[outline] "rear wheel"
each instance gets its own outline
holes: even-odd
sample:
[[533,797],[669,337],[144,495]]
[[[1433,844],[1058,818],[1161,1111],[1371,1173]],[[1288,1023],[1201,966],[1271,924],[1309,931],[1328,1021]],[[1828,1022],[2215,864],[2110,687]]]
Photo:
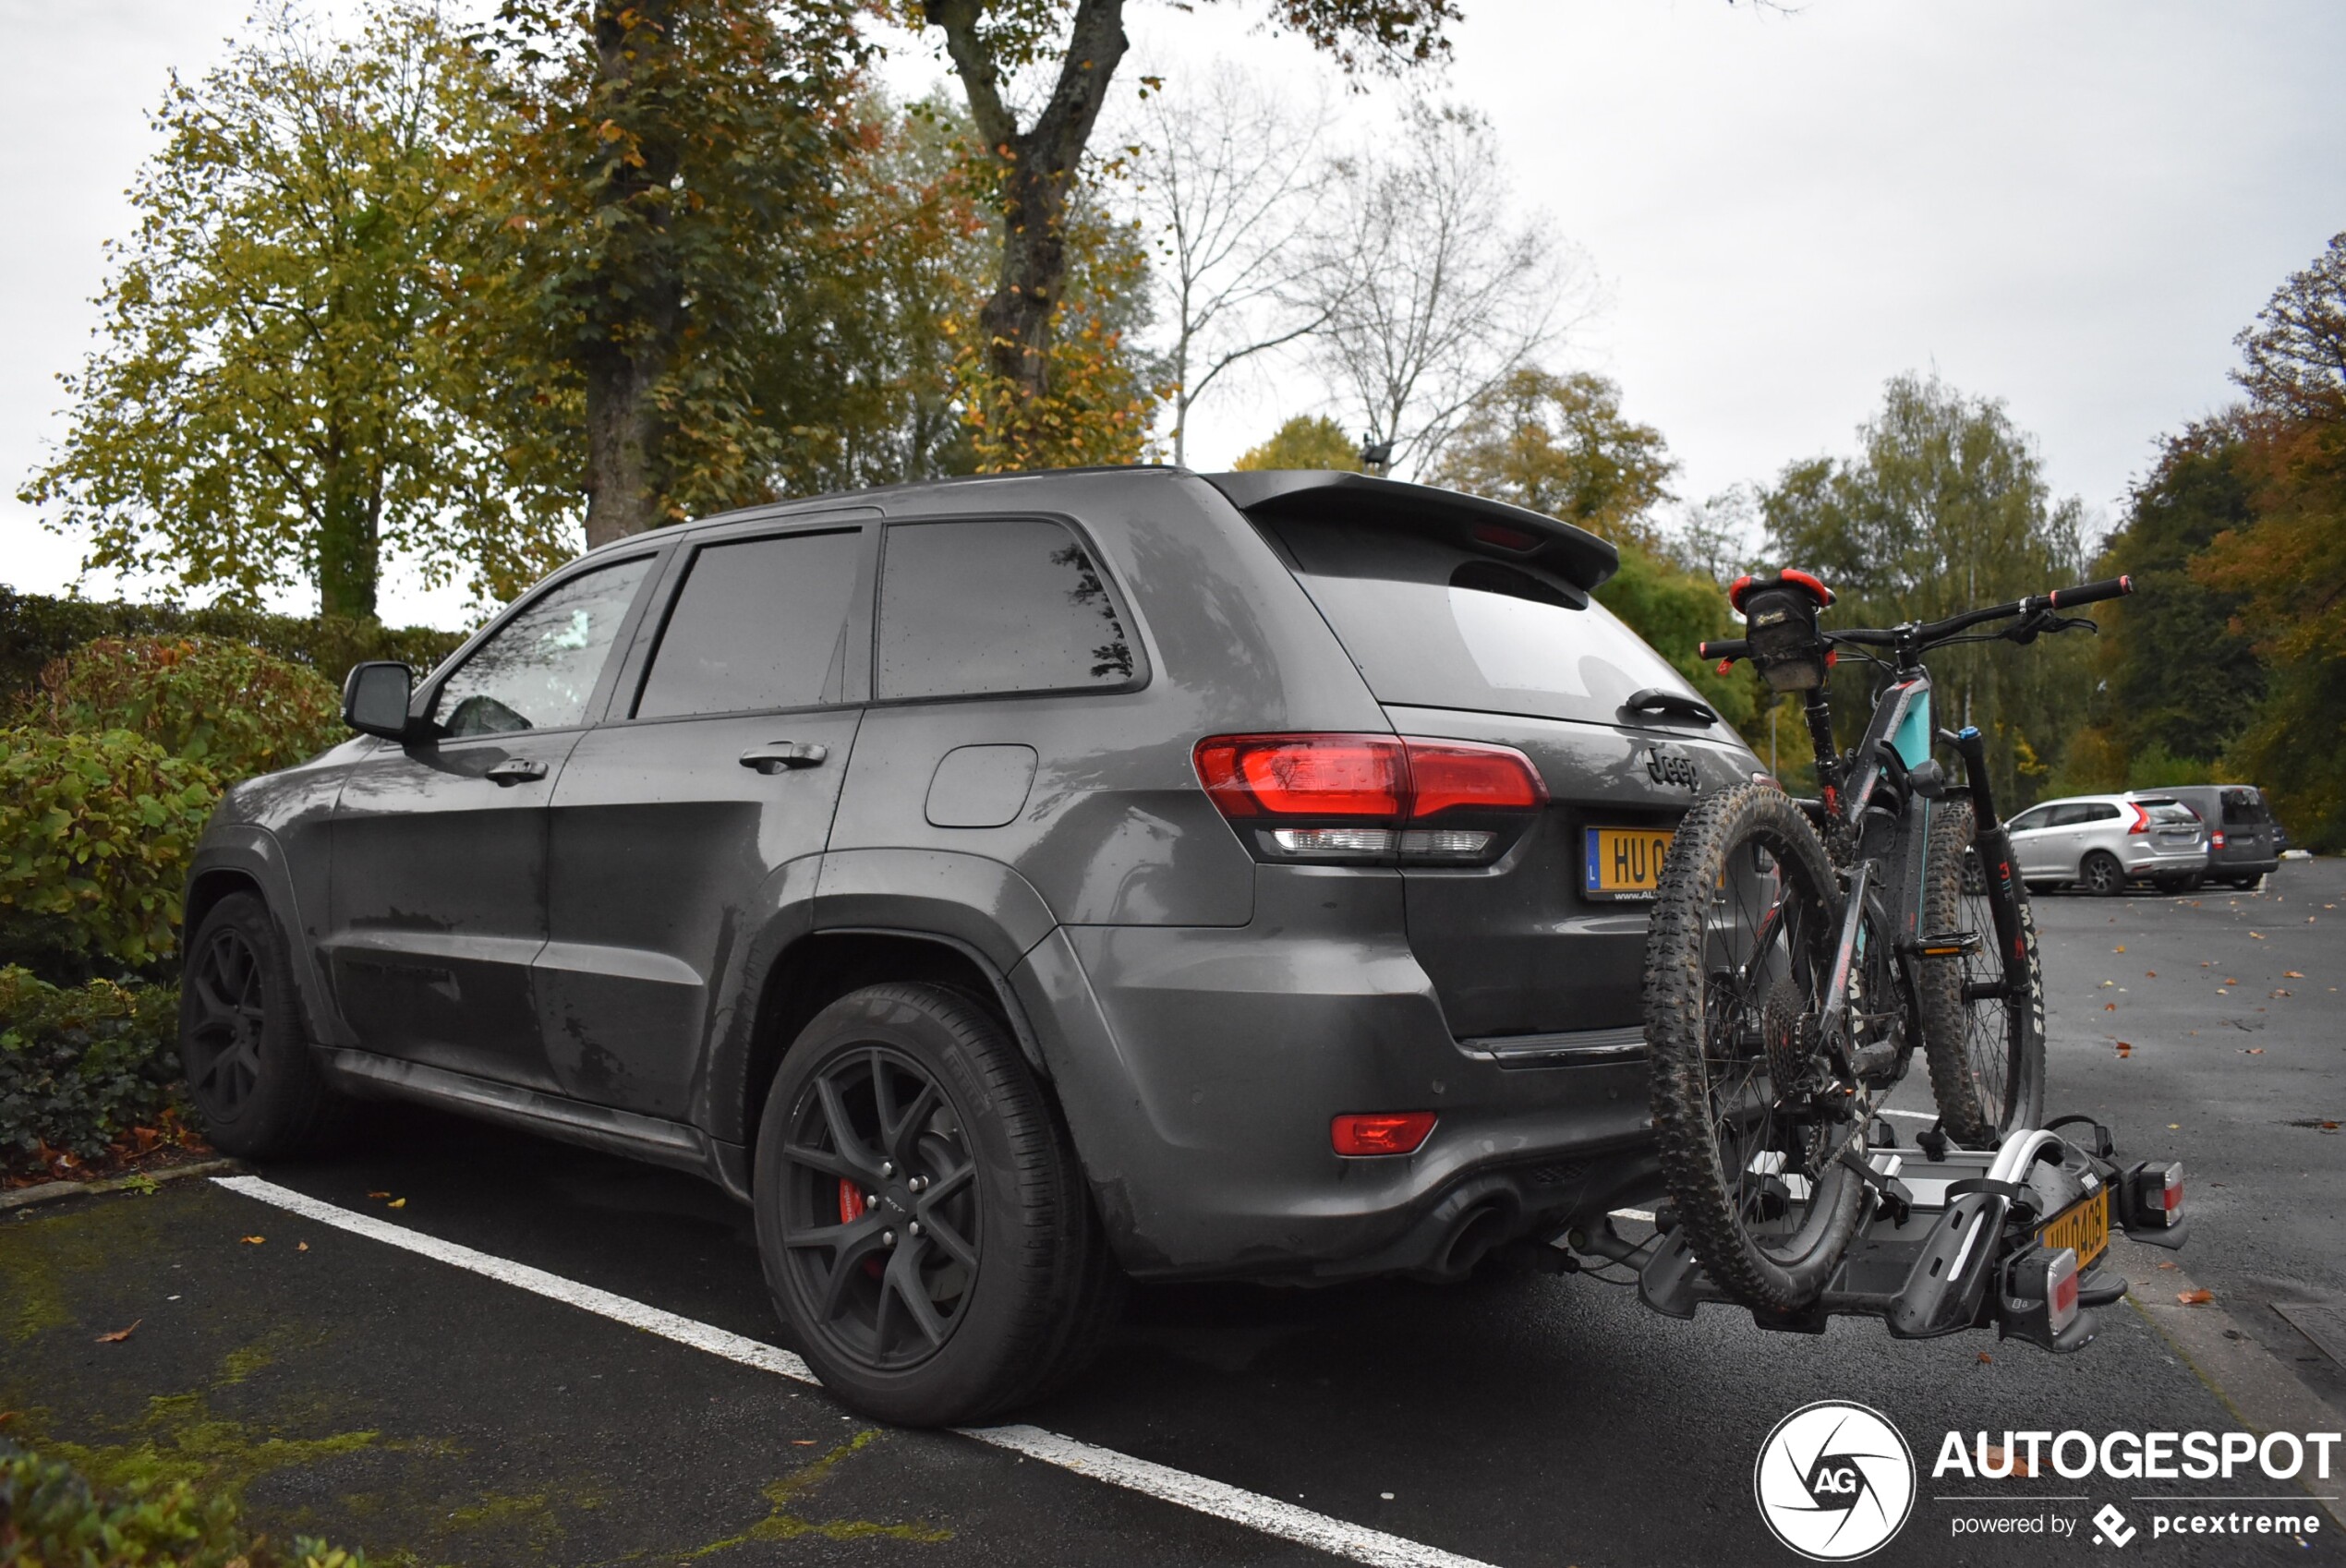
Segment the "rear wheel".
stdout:
[[2122,866],[2116,857],[2104,850],[2096,850],[2087,854],[2081,862],[2080,884],[2094,896],[2115,897],[2124,893],[2127,879]]
[[808,1361],[831,1393],[856,1410],[897,1424],[926,1426],[974,1421],[1047,1391],[1081,1368],[1114,1311],[1116,1275],[1066,1134],[1003,1025],[969,997],[937,985],[888,983],[854,992],[819,1013],[792,1045],[769,1092],[758,1138],[754,1194],[760,1253],[770,1292]]
[[2262,873],[2254,875],[2235,876],[2228,879],[2232,887],[2244,891],[2254,891],[2260,887],[2264,879]]
[[326,1132],[340,1104],[318,1070],[303,1022],[286,945],[261,897],[248,890],[226,895],[207,912],[187,947],[181,989],[179,1045],[182,1066],[206,1138],[223,1152],[248,1159],[297,1153]]
[[1663,1176],[1696,1255],[1717,1284],[1751,1307],[1780,1312],[1804,1308],[1820,1293],[1848,1246],[1863,1211],[1864,1182],[1839,1156],[1856,1142],[1868,1107],[1836,1082],[1817,1043],[1834,939],[1831,871],[1824,849],[1800,809],[1778,790],[1751,784],[1702,802],[1679,823],[1651,916],[1643,999],[1653,1068],[1652,1105]]
[[1965,1147],[1985,1148],[2009,1129],[2035,1128],[2041,1120],[2045,1069],[2039,963],[2030,903],[2023,893],[2017,906],[2026,982],[2020,995],[2005,994],[2005,970],[1986,878],[1974,842],[1977,822],[1966,805],[1937,813],[1929,841],[1924,912],[1927,939],[1962,944],[1960,955],[1922,959],[1920,1007],[1925,1050],[1933,1092],[1946,1130]]

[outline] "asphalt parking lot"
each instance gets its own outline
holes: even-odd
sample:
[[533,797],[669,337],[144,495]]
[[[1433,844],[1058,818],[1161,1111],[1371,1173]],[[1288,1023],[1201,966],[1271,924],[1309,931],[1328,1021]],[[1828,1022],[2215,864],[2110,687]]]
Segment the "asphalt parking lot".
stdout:
[[[1387,1283],[1311,1293],[1201,1285],[1136,1290],[1123,1330],[1086,1381],[1023,1417],[1036,1433],[922,1434],[872,1429],[794,1378],[757,1272],[747,1213],[693,1179],[424,1113],[384,1108],[333,1160],[257,1172],[268,1186],[236,1189],[202,1180],[25,1209],[0,1223],[0,1399],[17,1429],[108,1474],[209,1474],[239,1489],[256,1520],[420,1563],[805,1562],[1715,1564],[1797,1561],[1767,1536],[1751,1501],[1754,1454],[1785,1413],[1828,1396],[1870,1405],[1902,1429],[1924,1466],[1915,1512],[1882,1562],[2066,1562],[2098,1550],[2091,1515],[2111,1502],[2141,1527],[2124,1555],[2173,1562],[2346,1562],[2335,1513],[2311,1536],[2153,1538],[2150,1515],[2217,1509],[2305,1515],[2321,1507],[2287,1483],[1932,1479],[1930,1461],[1946,1431],[2203,1429],[2341,1423],[2346,1373],[2279,1310],[2346,1304],[2346,1029],[2340,1025],[2346,862],[2292,862],[2257,895],[2039,899],[2051,1009],[2050,1108],[2094,1114],[2127,1153],[2185,1158],[2197,1231],[2177,1271],[2136,1281],[2148,1309],[2110,1309],[2098,1344],[2062,1359],[1977,1334],[1903,1345],[1845,1320],[1819,1338],[1770,1334],[1723,1309],[1673,1323],[1593,1278],[1502,1277],[1449,1288]],[[2039,1534],[1958,1534],[1960,1519],[2039,1519]],[[2169,1306],[2176,1280],[2210,1289],[2208,1307]]]

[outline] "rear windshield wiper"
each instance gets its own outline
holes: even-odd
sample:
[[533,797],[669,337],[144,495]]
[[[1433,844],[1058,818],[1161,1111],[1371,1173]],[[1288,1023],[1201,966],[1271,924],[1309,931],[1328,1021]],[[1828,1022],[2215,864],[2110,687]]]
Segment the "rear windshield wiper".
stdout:
[[1633,694],[1620,706],[1624,711],[1641,712],[1656,712],[1696,719],[1705,723],[1717,722],[1717,714],[1711,706],[1690,696],[1661,688],[1647,687]]

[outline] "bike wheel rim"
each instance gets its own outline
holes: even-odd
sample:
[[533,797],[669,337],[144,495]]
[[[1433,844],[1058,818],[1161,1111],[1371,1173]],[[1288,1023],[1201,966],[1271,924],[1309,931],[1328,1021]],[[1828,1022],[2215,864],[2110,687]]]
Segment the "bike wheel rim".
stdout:
[[940,1353],[965,1317],[980,1273],[982,1233],[978,1167],[958,1107],[937,1078],[903,1051],[871,1043],[838,1052],[811,1076],[792,1110],[789,1137],[782,1152],[784,1267],[803,1308],[798,1320],[847,1357],[874,1369],[901,1372]]
[[1982,878],[1978,893],[1971,892],[1970,864],[1976,863],[1977,850],[1965,850],[1965,891],[1961,895],[1958,927],[1977,935],[1974,949],[1961,955],[1958,996],[1964,1024],[1963,1061],[1970,1090],[1987,1128],[1999,1133],[2010,1128],[2018,1101],[2025,1065],[2018,1044],[2029,997],[1999,995],[1973,997],[1980,986],[2001,991],[2006,977],[1993,910]]

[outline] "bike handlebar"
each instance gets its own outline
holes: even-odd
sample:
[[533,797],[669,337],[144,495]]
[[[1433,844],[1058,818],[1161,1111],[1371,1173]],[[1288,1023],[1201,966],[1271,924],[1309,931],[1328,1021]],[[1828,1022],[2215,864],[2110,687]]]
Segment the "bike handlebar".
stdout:
[[[1969,611],[1938,621],[1893,629],[1843,629],[1823,633],[1828,641],[1864,645],[1894,646],[1908,644],[1918,649],[1945,641],[1972,627],[1990,621],[2044,614],[2125,596],[2133,591],[2131,576],[2122,576],[2053,590],[2045,595]],[[1751,657],[1751,646],[1747,639],[1707,641],[1699,645],[1699,656],[1729,662]]]

